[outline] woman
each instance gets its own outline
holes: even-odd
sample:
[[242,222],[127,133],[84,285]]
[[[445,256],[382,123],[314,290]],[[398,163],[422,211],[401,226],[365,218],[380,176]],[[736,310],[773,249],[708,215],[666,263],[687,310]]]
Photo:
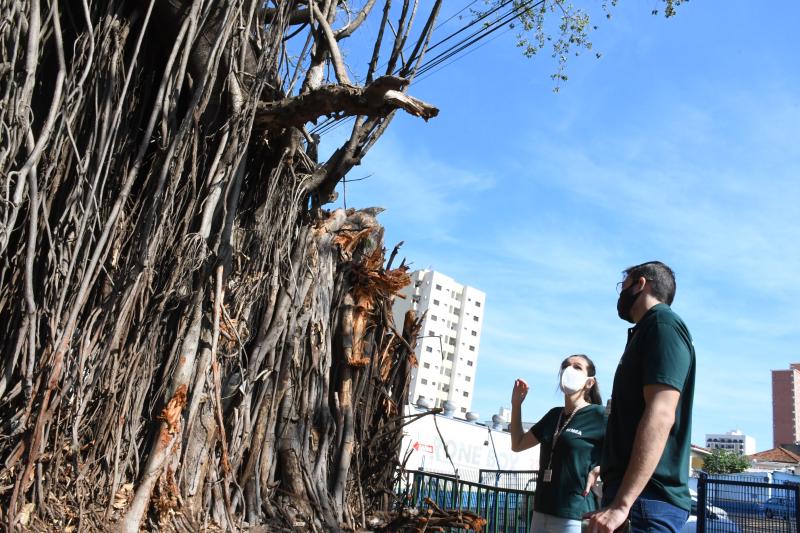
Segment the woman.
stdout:
[[512,450],[518,452],[541,444],[539,472],[535,496],[532,530],[537,533],[581,532],[581,515],[597,509],[595,498],[590,489],[596,480],[605,430],[605,414],[596,378],[595,366],[589,357],[581,354],[568,357],[561,363],[560,386],[564,394],[564,405],[552,408],[527,432],[523,433],[521,422],[521,405],[529,390],[527,383],[521,379],[517,379],[513,387],[510,431],[512,439]]

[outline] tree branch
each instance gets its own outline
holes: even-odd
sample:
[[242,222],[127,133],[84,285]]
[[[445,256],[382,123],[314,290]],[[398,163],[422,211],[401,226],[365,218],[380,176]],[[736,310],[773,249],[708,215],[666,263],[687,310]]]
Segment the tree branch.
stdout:
[[268,129],[274,129],[290,127],[300,127],[306,123],[316,121],[319,117],[328,115],[351,116],[359,115],[372,116],[385,116],[397,109],[402,109],[411,114],[427,120],[438,115],[438,108],[402,92],[407,85],[407,80],[394,76],[383,76],[364,88],[350,85],[327,85],[298,96],[274,102],[259,102],[255,124]]
[[350,36],[354,31],[359,28],[371,11],[374,5],[376,0],[368,0],[367,4],[363,8],[353,20],[343,27],[335,31],[334,33],[336,40],[339,40]]
[[338,46],[336,38],[330,25],[323,14],[316,5],[312,2],[312,9],[314,16],[317,20],[320,28],[325,36],[330,54],[335,74],[338,81],[343,84],[348,84],[350,83],[341,53]]

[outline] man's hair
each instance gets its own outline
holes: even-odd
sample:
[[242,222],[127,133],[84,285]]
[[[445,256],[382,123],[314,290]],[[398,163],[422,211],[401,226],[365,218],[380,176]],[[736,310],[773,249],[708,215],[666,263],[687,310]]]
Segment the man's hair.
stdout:
[[637,278],[643,277],[650,283],[652,295],[660,301],[668,305],[672,305],[676,289],[675,277],[672,269],[665,264],[659,261],[651,261],[638,265],[629,267],[623,271],[626,279],[630,277]]

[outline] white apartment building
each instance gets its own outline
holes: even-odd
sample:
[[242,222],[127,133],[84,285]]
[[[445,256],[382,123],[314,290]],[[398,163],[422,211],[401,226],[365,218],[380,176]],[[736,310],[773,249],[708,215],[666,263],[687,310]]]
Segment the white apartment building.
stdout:
[[722,449],[736,453],[740,455],[751,455],[756,453],[756,446],[755,439],[742,433],[740,430],[734,430],[721,434],[706,434],[706,448],[711,449]]
[[436,407],[442,407],[447,400],[454,409],[454,415],[462,419],[471,408],[485,307],[485,293],[472,287],[460,284],[442,273],[427,269],[411,273],[412,283],[400,293],[406,298],[396,298],[393,310],[396,323],[402,324],[406,311],[413,308],[419,316],[425,315],[416,348],[418,366],[412,372],[408,403],[417,403],[420,397],[427,399]]

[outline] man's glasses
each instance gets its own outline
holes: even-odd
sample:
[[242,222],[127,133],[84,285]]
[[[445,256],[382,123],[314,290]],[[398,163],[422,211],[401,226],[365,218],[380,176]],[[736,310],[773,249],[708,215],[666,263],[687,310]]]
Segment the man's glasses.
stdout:
[[[619,294],[625,289],[624,285],[628,278],[626,278],[626,279],[617,283],[616,286],[617,293]],[[651,279],[647,278],[644,279],[647,281],[652,281]]]

